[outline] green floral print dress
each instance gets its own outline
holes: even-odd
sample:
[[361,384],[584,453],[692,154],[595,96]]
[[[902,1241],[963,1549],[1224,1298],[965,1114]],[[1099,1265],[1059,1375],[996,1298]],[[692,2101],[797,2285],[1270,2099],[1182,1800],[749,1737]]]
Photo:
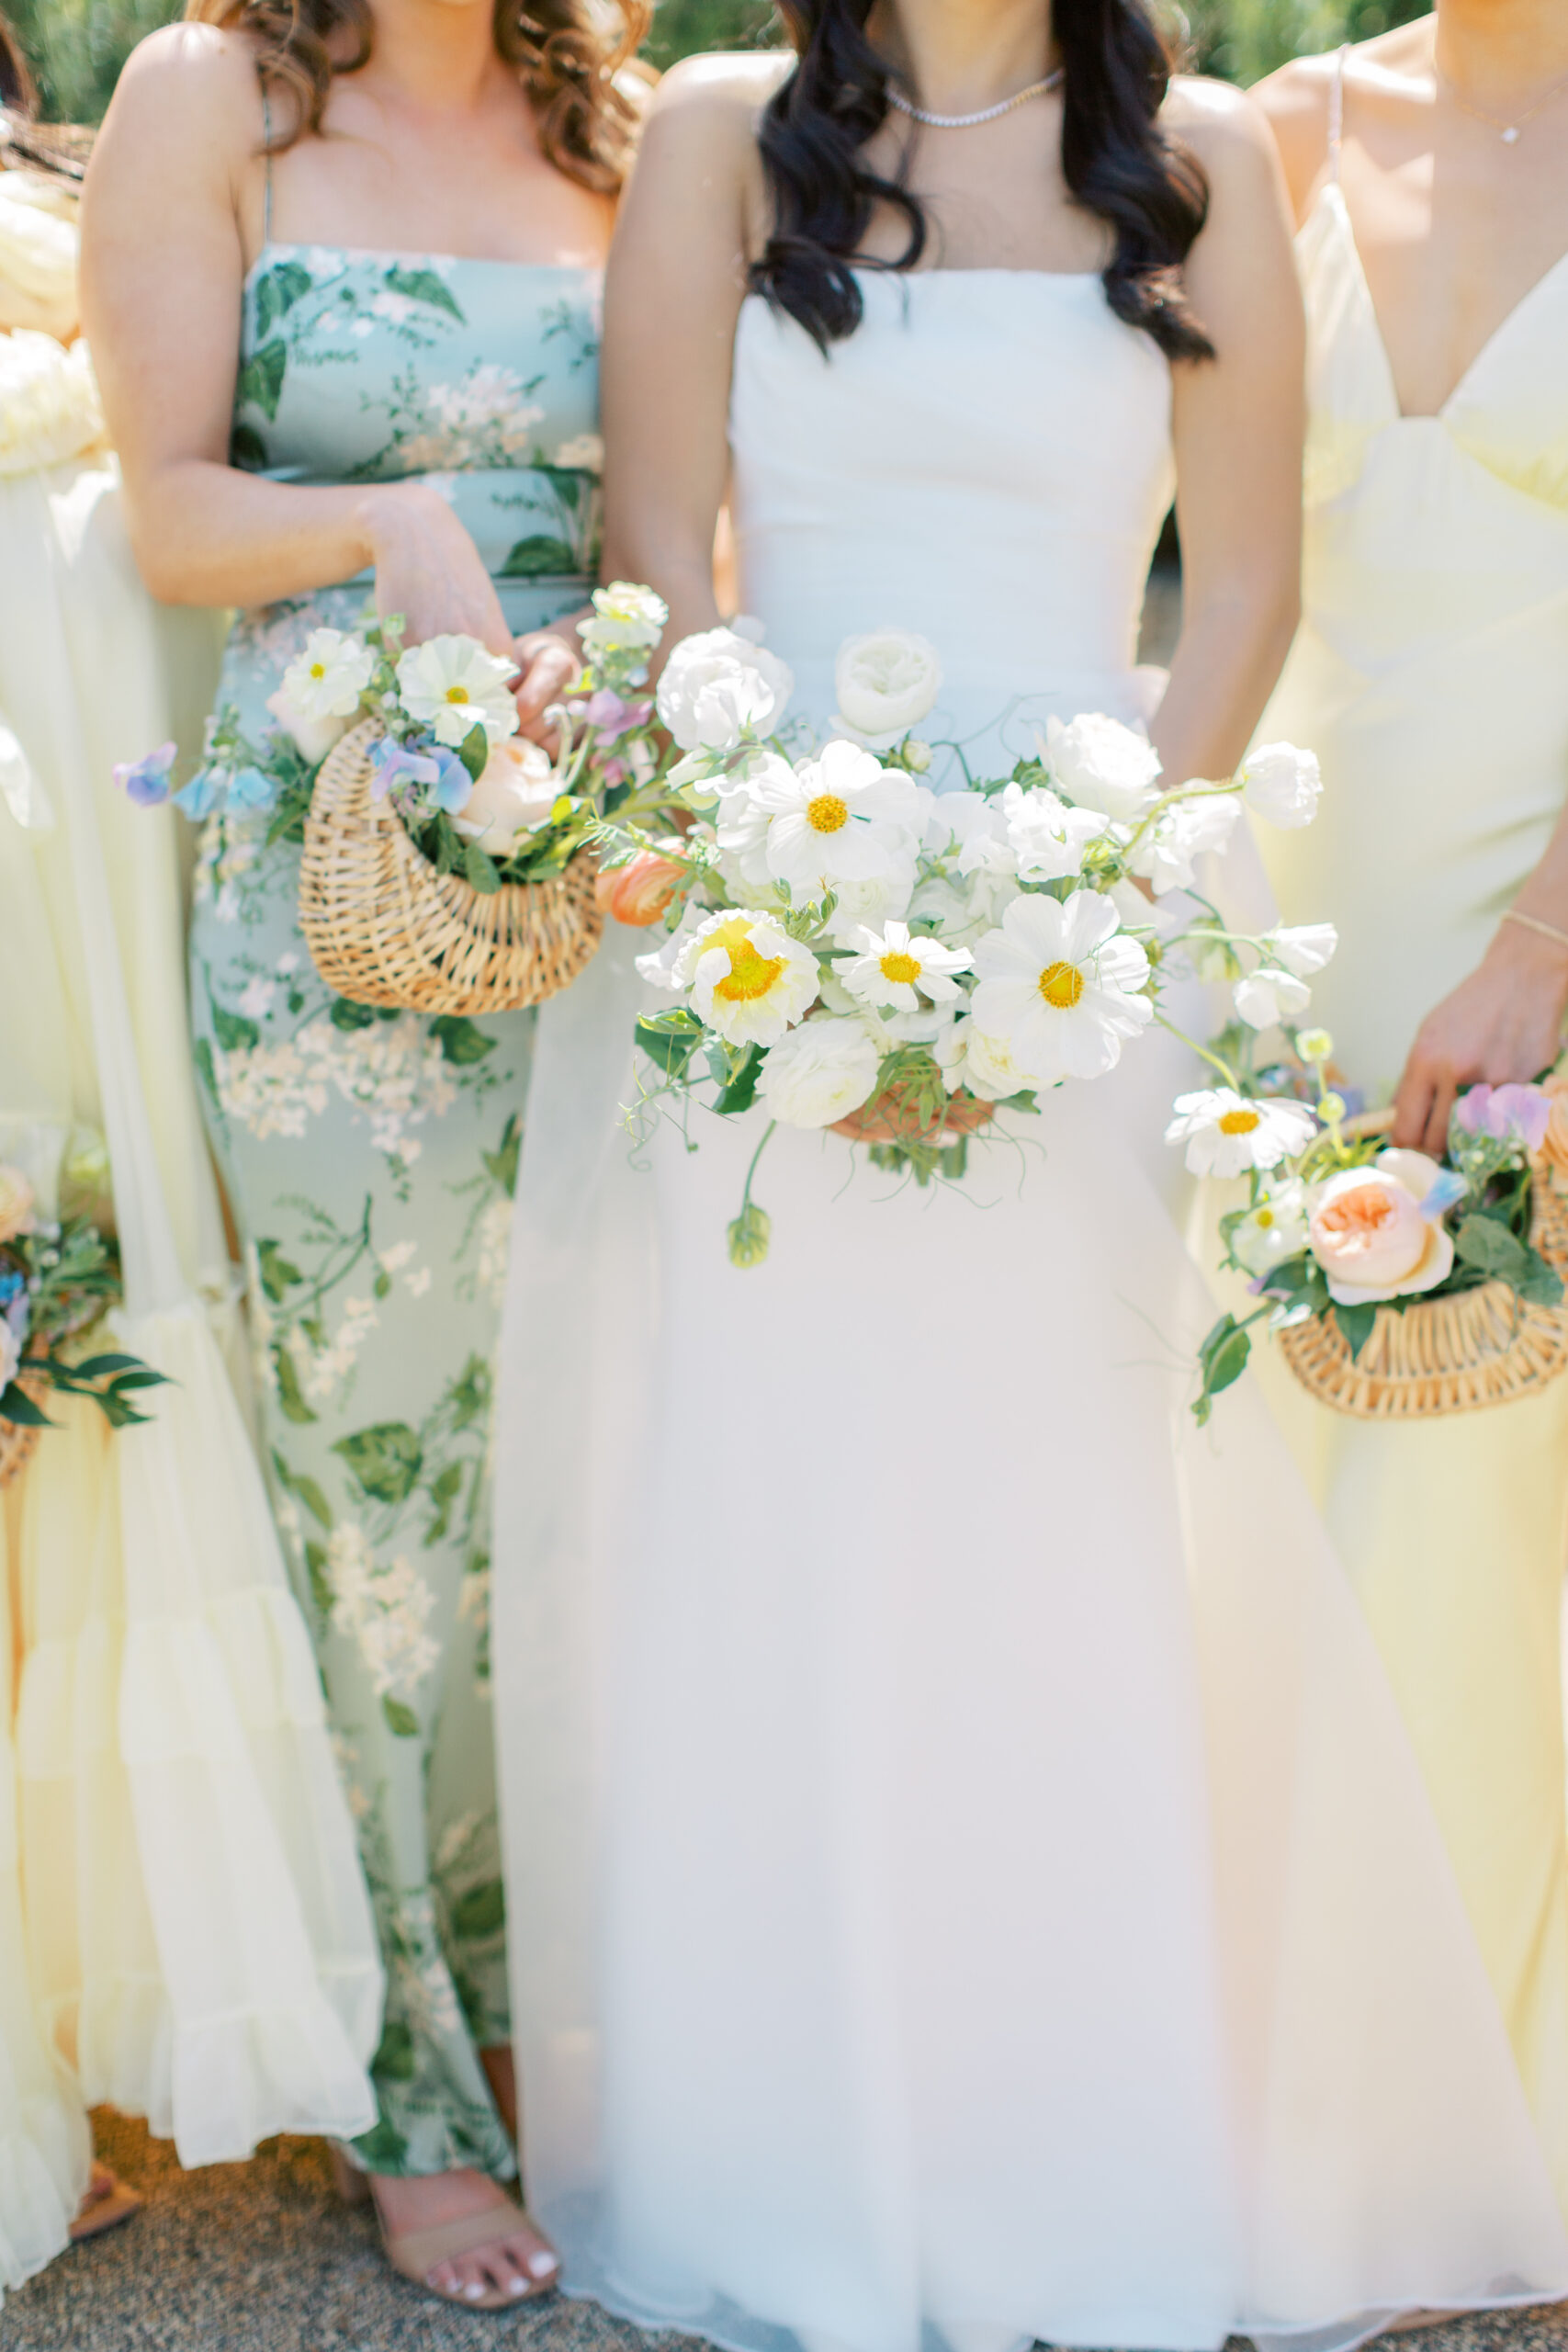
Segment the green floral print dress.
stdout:
[[[195,1050],[212,1134],[244,1246],[266,1459],[278,1522],[310,1623],[382,1939],[389,1988],[385,2030],[373,2068],[380,2118],[355,2152],[369,2170],[423,2175],[467,2165],[509,2178],[516,2165],[477,2053],[509,2038],[489,1685],[487,1548],[492,1365],[529,1069],[532,1014],[471,1020],[371,1010],[337,997],[317,978],[297,922],[299,848],[265,842],[265,812],[228,810],[208,820],[198,858],[191,955]],[[440,488],[477,540],[515,632],[540,626],[582,603],[597,560],[597,275],[580,269],[267,244],[246,284],[233,462],[278,481],[319,483],[420,477]],[[254,739],[271,723],[265,703],[314,626],[349,627],[367,609],[369,578],[241,615],[229,639],[220,693]]]

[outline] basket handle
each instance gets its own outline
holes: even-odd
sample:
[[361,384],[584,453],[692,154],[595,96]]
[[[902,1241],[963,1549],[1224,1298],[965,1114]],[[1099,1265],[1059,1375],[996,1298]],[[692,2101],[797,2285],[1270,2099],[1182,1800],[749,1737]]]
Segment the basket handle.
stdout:
[[1345,1121],[1343,1131],[1348,1136],[1357,1139],[1389,1133],[1393,1125],[1396,1114],[1393,1106],[1383,1110],[1360,1114]]

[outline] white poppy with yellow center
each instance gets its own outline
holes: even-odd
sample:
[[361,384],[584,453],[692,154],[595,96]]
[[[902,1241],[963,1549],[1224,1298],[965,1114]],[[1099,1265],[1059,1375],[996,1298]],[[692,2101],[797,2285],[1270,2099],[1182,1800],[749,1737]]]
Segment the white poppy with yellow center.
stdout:
[[1140,1032],[1153,1019],[1154,1003],[1142,992],[1150,969],[1144,947],[1122,931],[1119,912],[1108,895],[1084,888],[1062,902],[1044,895],[1021,895],[1004,911],[1001,927],[982,936],[975,950],[974,1020],[977,1031],[1005,1042],[1012,1057],[1044,1082],[1099,1077],[1116,1066],[1124,1039]]
[[729,1044],[773,1046],[816,1001],[819,987],[818,959],[769,916],[733,909],[715,915],[694,930],[673,969],[676,986],[692,989],[692,1004],[702,1021]]
[[738,850],[747,874],[786,883],[796,899],[816,899],[846,882],[864,882],[912,869],[933,796],[901,771],[885,769],[873,753],[837,738],[826,744],[818,757],[792,765],[776,756],[759,764],[758,772],[725,796],[719,846]]
[[912,933],[906,923],[889,920],[880,933],[863,925],[859,933],[863,951],[840,966],[840,976],[852,993],[868,1006],[914,1012],[923,999],[933,1003],[951,1001],[959,994],[954,975],[972,968],[970,954],[948,948],[936,940]]
[[397,666],[398,694],[405,713],[417,724],[428,728],[438,742],[456,750],[478,724],[491,743],[506,740],[518,731],[518,712],[508,683],[518,673],[516,662],[491,653],[472,637],[443,634],[402,652]]
[[1190,1092],[1176,1099],[1175,1116],[1165,1132],[1167,1143],[1186,1145],[1186,1166],[1194,1174],[1230,1178],[1255,1169],[1269,1170],[1304,1148],[1316,1130],[1316,1119],[1307,1107],[1292,1100],[1245,1097],[1230,1087]]

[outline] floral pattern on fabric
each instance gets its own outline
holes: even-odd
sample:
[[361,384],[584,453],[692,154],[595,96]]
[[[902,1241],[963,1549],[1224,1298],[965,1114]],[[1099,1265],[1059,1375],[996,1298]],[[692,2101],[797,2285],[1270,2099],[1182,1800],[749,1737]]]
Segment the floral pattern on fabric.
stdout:
[[[478,2053],[509,2036],[489,1679],[489,1515],[492,1369],[534,1034],[529,1012],[474,1021],[355,1005],[317,977],[298,925],[299,847],[267,841],[265,816],[229,810],[208,820],[198,847],[191,955],[194,1049],[210,1129],[243,1238],[265,1447],[278,1525],[313,1634],[388,1968],[386,2025],[372,2069],[380,2117],[355,2152],[371,2170],[417,2175],[470,2165],[505,2179],[516,2166]],[[596,279],[576,270],[269,246],[248,283],[234,440],[235,462],[287,481],[433,479],[476,537],[514,631],[541,626],[584,601],[597,538]],[[240,615],[231,634],[220,694],[257,733],[272,723],[265,703],[313,627],[352,628],[368,603],[367,581]]]

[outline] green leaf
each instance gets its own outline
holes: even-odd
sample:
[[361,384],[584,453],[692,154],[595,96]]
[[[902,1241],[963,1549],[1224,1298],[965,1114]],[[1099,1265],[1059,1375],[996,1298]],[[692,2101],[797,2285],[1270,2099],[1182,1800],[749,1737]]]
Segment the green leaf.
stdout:
[[502,1881],[496,1879],[481,1883],[468,1891],[452,1905],[450,1917],[454,1934],[462,1940],[477,1940],[491,1937],[501,1932],[505,1923],[505,1901]]
[[480,895],[491,895],[501,888],[500,876],[493,862],[479,842],[470,841],[465,844],[464,864],[466,877],[470,887]]
[[243,1016],[229,1012],[214,1000],[211,1005],[213,1026],[218,1044],[225,1052],[253,1048],[259,1043],[260,1032],[256,1023]]
[[408,2153],[407,2138],[383,2117],[368,2131],[351,2143],[364,2164],[369,2170],[400,2174],[405,2167]]
[[147,1368],[139,1358],[126,1354],[112,1352],[94,1355],[76,1363],[71,1368],[78,1379],[89,1381],[120,1373],[145,1372]]
[[268,451],[261,436],[254,428],[243,423],[236,423],[231,431],[230,461],[235,469],[254,473],[265,471],[268,462]]
[[482,1163],[499,1188],[510,1197],[514,1194],[519,1166],[522,1137],[518,1115],[514,1111],[508,1118],[497,1151],[481,1153]]
[[358,1004],[338,995],[333,1001],[328,1014],[333,1025],[345,1033],[360,1030],[374,1024],[378,1015],[377,1008]]
[[476,722],[458,747],[458,756],[472,779],[477,783],[488,763],[490,747],[488,734],[482,723]]
[[763,1048],[754,1043],[750,1045],[715,1101],[713,1108],[722,1114],[741,1114],[752,1106],[764,1059]]
[[526,537],[513,545],[498,574],[502,578],[526,578],[575,574],[581,568],[576,552],[565,540],[551,535],[539,534]]
[[292,1355],[282,1344],[274,1344],[272,1354],[278,1387],[279,1403],[286,1417],[296,1424],[313,1423],[319,1417],[304,1399],[299,1385],[298,1375]]
[[291,1261],[283,1257],[278,1244],[271,1238],[264,1238],[257,1241],[258,1270],[262,1287],[266,1297],[274,1303],[282,1303],[287,1287],[299,1285],[304,1279],[300,1270]]
[[1211,1399],[1235,1383],[1241,1375],[1249,1361],[1251,1346],[1249,1333],[1227,1312],[1211,1329],[1199,1349],[1202,1399]]
[[336,1442],[332,1450],[343,1459],[360,1489],[372,1498],[393,1504],[403,1502],[415,1487],[423,1464],[423,1451],[416,1432],[403,1421],[389,1421],[372,1425]]
[[446,312],[459,322],[466,323],[464,313],[440,274],[427,269],[409,269],[396,264],[386,271],[385,282],[389,289]]
[[304,1545],[304,1555],[312,1600],[317,1610],[323,1618],[331,1616],[334,1597],[327,1572],[327,1555],[324,1545],[312,1538]]
[[0,1394],[0,1419],[18,1426],[46,1428],[54,1426],[44,1412],[14,1380]]
[[445,1014],[431,1020],[429,1034],[439,1041],[444,1060],[452,1066],[466,1067],[480,1061],[494,1049],[498,1041],[494,1036],[486,1035],[467,1015]]
[[1456,1253],[1461,1261],[1483,1272],[1488,1278],[1503,1280],[1517,1289],[1528,1276],[1529,1253],[1525,1244],[1503,1223],[1480,1212],[1465,1216],[1455,1235]]
[[193,1043],[193,1057],[199,1077],[215,1109],[220,1111],[215,1068],[210,1041],[205,1037],[198,1037]]
[[446,1400],[452,1411],[454,1431],[460,1431],[480,1419],[489,1411],[491,1399],[491,1380],[490,1367],[482,1357],[471,1353],[459,1375],[446,1392]]
[[728,1245],[730,1262],[738,1268],[749,1268],[766,1261],[771,1240],[771,1220],[767,1213],[755,1203],[749,1202],[740,1214],[728,1227]]
[[275,422],[288,363],[287,346],[280,338],[274,338],[255,351],[239,372],[235,399],[236,409],[253,404],[262,410],[268,419]]
[[677,1080],[684,1075],[694,1053],[705,1035],[700,1020],[683,1010],[675,1013],[638,1018],[634,1034],[636,1046],[668,1076]]
[[320,1486],[308,1475],[296,1475],[292,1480],[293,1491],[321,1526],[330,1532],[333,1524],[332,1510]]
[[427,1547],[434,1544],[446,1534],[450,1523],[451,1507],[461,1488],[464,1472],[461,1463],[454,1462],[446,1464],[431,1483],[428,1492],[436,1510],[423,1540]]
[[410,2025],[400,2019],[390,2019],[385,2025],[379,2045],[371,2062],[370,2071],[375,2077],[398,2082],[412,2081],[416,2069],[416,2055],[414,2040]]
[[266,338],[275,323],[310,290],[313,281],[309,270],[297,262],[283,262],[273,266],[258,279],[256,288],[256,334],[259,340]]
[[399,1737],[418,1737],[420,1728],[417,1716],[410,1707],[388,1694],[382,1698],[382,1712],[389,1729]]
[[1336,1303],[1333,1310],[1337,1323],[1347,1343],[1353,1362],[1358,1361],[1374,1329],[1378,1311],[1377,1303],[1348,1306]]
[[1527,1245],[1525,1252],[1527,1262],[1525,1273],[1517,1285],[1517,1295],[1526,1303],[1552,1308],[1561,1304],[1563,1296],[1563,1282],[1554,1267],[1532,1247]]

